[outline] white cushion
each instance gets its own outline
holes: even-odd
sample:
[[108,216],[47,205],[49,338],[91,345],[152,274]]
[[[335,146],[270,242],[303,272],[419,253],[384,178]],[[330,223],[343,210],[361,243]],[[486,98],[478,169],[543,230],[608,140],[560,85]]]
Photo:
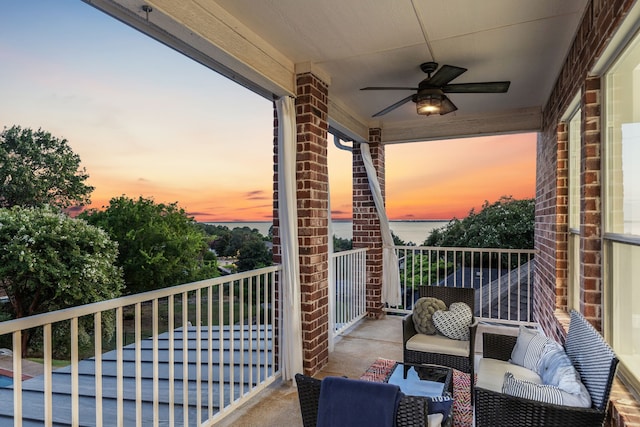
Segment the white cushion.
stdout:
[[546,345],[550,340],[546,337],[531,329],[525,327],[521,325],[519,328],[519,332],[516,343],[512,352],[511,359],[510,361],[513,363],[534,371],[538,372],[538,364],[542,353]]
[[469,341],[465,341],[453,340],[441,335],[434,335],[416,334],[407,341],[406,348],[409,350],[433,353],[438,353],[459,356],[469,356]]
[[451,303],[449,310],[440,310],[433,313],[432,318],[433,323],[438,332],[451,339],[469,341],[469,326],[471,326],[473,314],[470,307],[466,304],[462,302]]
[[542,380],[538,374],[526,368],[504,361],[487,358],[481,358],[478,365],[476,386],[496,392],[502,392],[505,373],[510,372],[517,378],[535,383],[542,383]]

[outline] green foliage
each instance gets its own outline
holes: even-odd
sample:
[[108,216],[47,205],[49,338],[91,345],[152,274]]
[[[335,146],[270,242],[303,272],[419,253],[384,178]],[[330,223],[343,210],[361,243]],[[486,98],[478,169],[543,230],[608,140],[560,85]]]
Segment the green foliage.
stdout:
[[80,157],[72,151],[65,139],[59,139],[42,130],[34,131],[15,126],[0,132],[0,207],[24,206],[28,207],[48,205],[66,208],[75,205],[90,204],[90,195],[94,188],[85,184],[88,175],[84,168],[80,168]]
[[453,272],[455,264],[451,261],[447,261],[437,258],[437,252],[430,258],[427,253],[409,253],[404,264],[406,267],[401,267],[401,278],[404,280],[406,276],[406,286],[410,288],[414,288],[421,285],[437,284]]
[[[9,297],[11,316],[19,318],[103,300],[119,297],[123,285],[122,272],[115,264],[118,252],[117,246],[104,231],[79,219],[74,219],[56,209],[47,206],[30,208],[17,207],[0,209],[0,286]],[[68,346],[68,340],[53,340],[58,352],[66,353]],[[54,338],[66,336],[61,326],[53,331]],[[28,346],[29,335],[25,333],[24,344],[25,353]],[[105,335],[113,331],[106,321]],[[86,335],[82,325],[80,335]]]
[[237,267],[239,272],[248,271],[269,266],[273,264],[273,257],[271,252],[263,240],[258,237],[254,237],[254,238],[245,242],[238,251],[238,256]]
[[273,261],[272,253],[267,244],[273,238],[266,237],[261,234],[258,229],[252,229],[248,227],[236,227],[231,230],[225,226],[206,224],[199,224],[209,236],[209,246],[217,254],[222,257],[238,258],[234,269],[238,271],[247,271],[272,265]]
[[337,237],[333,234],[333,248],[334,252],[339,252],[344,251],[351,250],[353,246],[353,242],[352,239],[346,239]]
[[[126,292],[131,294],[185,283],[217,276],[216,261],[205,261],[205,253],[209,252],[207,236],[192,218],[174,203],[168,204],[156,204],[153,200],[141,197],[137,200],[123,196],[109,200],[111,204],[102,211],[92,210],[80,214],[89,222],[106,230],[114,241],[119,243],[120,252],[117,264],[123,267]],[[210,255],[206,255],[206,259],[210,259]]]
[[534,229],[535,199],[516,200],[511,197],[504,197],[490,205],[487,200],[478,214],[472,208],[467,217],[461,220],[455,218],[445,226],[434,230],[424,242],[423,246],[460,247],[518,249],[532,249],[534,242]]

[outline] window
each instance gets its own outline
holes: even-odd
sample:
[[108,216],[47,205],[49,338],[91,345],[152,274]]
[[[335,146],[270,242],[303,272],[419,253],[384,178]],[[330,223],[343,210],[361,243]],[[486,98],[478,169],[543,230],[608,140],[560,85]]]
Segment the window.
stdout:
[[568,124],[568,155],[569,159],[568,170],[568,267],[567,294],[567,304],[569,309],[573,308],[579,310],[580,292],[580,217],[581,181],[580,177],[581,171],[581,109],[577,109],[570,118]]
[[631,380],[637,388],[640,382],[640,303],[640,264],[640,182],[640,106],[640,37],[636,37],[619,57],[605,77],[605,138],[603,172],[604,195],[603,204],[605,265],[605,276],[607,309],[605,320],[612,345],[622,364],[623,375]]

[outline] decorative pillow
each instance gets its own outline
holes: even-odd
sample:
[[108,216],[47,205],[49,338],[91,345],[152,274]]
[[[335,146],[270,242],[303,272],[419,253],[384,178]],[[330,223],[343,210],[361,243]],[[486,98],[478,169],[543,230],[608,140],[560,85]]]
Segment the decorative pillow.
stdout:
[[553,385],[571,394],[583,396],[585,401],[590,401],[590,396],[581,380],[580,375],[572,364],[570,359],[561,345],[554,341],[550,341],[546,346],[540,359],[539,368],[539,374],[544,384]]
[[448,417],[451,411],[454,402],[452,397],[448,395],[441,396],[437,396],[427,397],[428,405],[428,414],[441,413],[444,419]]
[[520,325],[519,332],[516,343],[512,352],[510,362],[526,368],[538,373],[538,364],[545,346],[550,340],[550,339],[533,330]]
[[451,339],[466,341],[469,341],[469,326],[471,325],[473,315],[469,306],[462,302],[451,303],[448,311],[442,310],[435,312],[432,316],[433,322],[438,332]]
[[584,394],[575,394],[569,393],[553,385],[542,384],[538,384],[528,381],[515,378],[510,372],[505,372],[502,392],[508,395],[552,404],[587,408],[591,407],[591,401],[588,392]]
[[441,300],[430,297],[422,297],[417,300],[413,309],[413,320],[416,331],[423,334],[432,335],[436,333],[436,329],[433,323],[432,318],[433,313],[439,310],[446,310],[446,304]]

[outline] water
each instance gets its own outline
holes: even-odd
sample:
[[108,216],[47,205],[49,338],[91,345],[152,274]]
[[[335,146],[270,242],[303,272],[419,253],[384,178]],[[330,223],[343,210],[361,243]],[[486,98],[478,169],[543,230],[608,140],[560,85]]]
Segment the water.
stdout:
[[[449,220],[416,220],[414,221],[390,221],[390,227],[394,234],[407,243],[412,242],[418,245],[422,244],[433,229],[446,225]],[[238,227],[248,227],[252,229],[256,229],[262,234],[266,236],[273,222],[212,222],[208,224],[225,226],[231,229]],[[346,239],[352,239],[352,221],[332,221],[333,233],[336,237]]]

